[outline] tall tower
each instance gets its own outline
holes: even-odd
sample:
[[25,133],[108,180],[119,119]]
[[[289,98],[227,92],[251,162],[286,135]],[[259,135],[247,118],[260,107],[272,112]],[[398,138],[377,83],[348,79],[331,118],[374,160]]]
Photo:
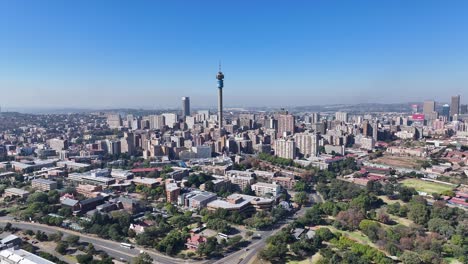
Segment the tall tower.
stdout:
[[221,64],[219,64],[219,71],[216,76],[218,89],[218,119],[220,128],[222,128],[223,124],[223,97],[222,90],[224,86],[224,75],[221,71]]
[[184,119],[185,117],[190,116],[190,98],[188,97],[182,97],[182,115]]
[[450,117],[454,120],[454,116],[459,114],[460,102],[460,95],[456,95],[458,96],[452,96],[451,99],[450,113]]

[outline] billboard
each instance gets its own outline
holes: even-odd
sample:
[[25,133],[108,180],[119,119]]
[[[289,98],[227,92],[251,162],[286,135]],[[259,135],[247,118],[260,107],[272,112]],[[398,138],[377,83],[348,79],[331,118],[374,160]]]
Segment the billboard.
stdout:
[[425,117],[425,115],[423,114],[413,114],[412,116],[412,120],[415,121],[424,121]]

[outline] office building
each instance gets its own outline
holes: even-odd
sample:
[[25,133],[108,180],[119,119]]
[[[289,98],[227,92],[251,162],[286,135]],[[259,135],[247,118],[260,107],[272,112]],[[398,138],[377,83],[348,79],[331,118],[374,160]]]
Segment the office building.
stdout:
[[466,104],[462,104],[460,107],[460,114],[468,114],[468,105]]
[[186,118],[184,117],[190,116],[190,98],[188,97],[182,97],[182,117],[183,117]]
[[448,104],[444,104],[442,108],[442,116],[446,118],[448,121],[450,118],[450,106]]
[[450,114],[450,118],[451,116],[452,120],[455,115],[459,115],[460,105],[460,95],[456,95],[458,96],[453,96],[451,97]]
[[433,114],[431,113],[435,112],[435,103],[436,105],[435,101],[425,101],[423,105],[423,112],[425,115],[429,114]]

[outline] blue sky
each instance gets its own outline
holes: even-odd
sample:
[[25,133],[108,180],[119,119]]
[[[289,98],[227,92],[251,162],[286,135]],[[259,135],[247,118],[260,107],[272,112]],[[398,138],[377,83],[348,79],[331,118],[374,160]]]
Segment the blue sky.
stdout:
[[468,1],[394,0],[370,1],[192,1],[110,1],[42,1],[0,0],[0,104],[7,107],[91,107],[95,108],[128,107],[158,108],[180,106],[180,96],[191,96],[192,105],[203,107],[216,105],[216,75],[218,60],[222,60],[225,76],[225,101],[227,106],[279,106],[379,102],[383,103],[431,100],[448,101],[451,95],[460,94],[464,103],[468,102]]

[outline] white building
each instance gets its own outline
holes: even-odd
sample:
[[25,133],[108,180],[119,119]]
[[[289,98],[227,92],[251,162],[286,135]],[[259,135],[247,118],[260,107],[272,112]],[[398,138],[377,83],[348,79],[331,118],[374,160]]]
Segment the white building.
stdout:
[[259,182],[252,185],[251,186],[252,191],[254,191],[257,196],[265,196],[266,194],[270,194],[274,197],[275,197],[279,194],[281,190],[281,186],[275,183],[269,183]]

